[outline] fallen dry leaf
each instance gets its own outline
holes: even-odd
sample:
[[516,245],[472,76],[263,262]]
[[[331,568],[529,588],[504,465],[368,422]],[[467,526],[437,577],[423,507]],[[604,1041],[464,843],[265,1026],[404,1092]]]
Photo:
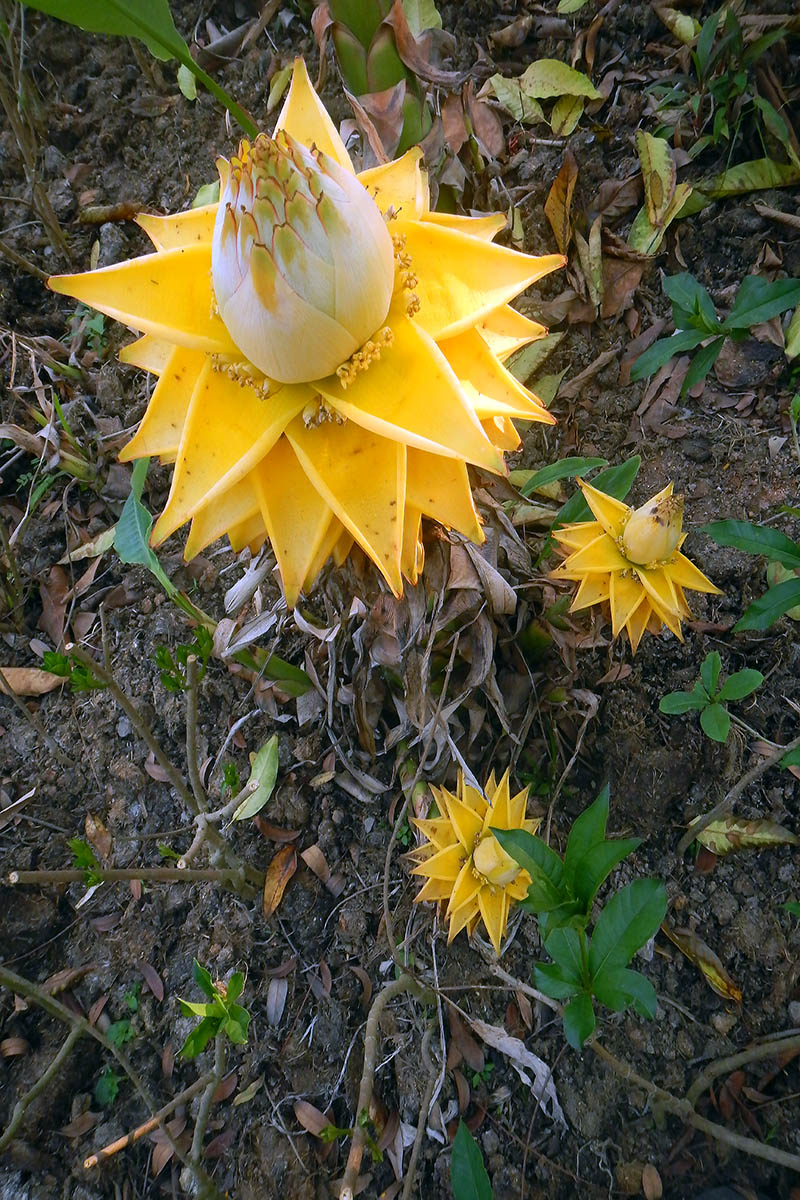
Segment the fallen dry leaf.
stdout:
[[280,905],[286,886],[296,871],[297,867],[297,853],[294,845],[285,845],[278,850],[270,862],[266,874],[263,897],[263,907],[265,917],[270,917]]
[[13,1057],[27,1054],[30,1049],[30,1045],[24,1038],[18,1037],[10,1037],[0,1041],[0,1057]]
[[722,856],[736,850],[751,848],[761,848],[786,844],[791,845],[800,845],[800,838],[777,823],[766,820],[745,820],[732,814],[710,824],[698,834],[696,840],[717,856]]
[[306,1101],[299,1100],[294,1103],[295,1116],[302,1128],[314,1136],[319,1136],[323,1130],[331,1124],[330,1120],[315,1106]]
[[162,1001],[164,997],[164,985],[158,973],[155,968],[148,964],[143,964],[139,969],[149,990],[157,1001]]
[[709,985],[717,994],[738,1004],[742,1003],[742,992],[734,982],[716,954],[694,931],[684,928],[671,928],[664,922],[660,927],[665,934],[691,962],[699,968]]
[[0,678],[0,693],[6,694],[6,688],[4,682],[13,693],[20,696],[37,696],[45,694],[65,683],[65,677],[58,676],[39,668],[24,667],[2,666],[0,670],[3,674]]
[[111,851],[112,841],[110,832],[99,817],[94,816],[91,812],[87,812],[84,824],[85,833],[87,840],[97,854],[100,859],[104,861],[108,860]]
[[578,167],[573,152],[568,148],[565,152],[562,164],[545,202],[544,211],[553,231],[558,250],[565,255],[572,238],[571,209],[573,196],[578,174]]

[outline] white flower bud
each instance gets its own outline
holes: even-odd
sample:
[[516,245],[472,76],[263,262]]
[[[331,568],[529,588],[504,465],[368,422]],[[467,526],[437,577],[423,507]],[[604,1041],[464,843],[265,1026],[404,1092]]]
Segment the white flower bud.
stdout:
[[485,834],[475,848],[473,856],[473,866],[488,882],[498,887],[505,887],[516,879],[521,869],[516,861],[507,854],[493,835]]
[[220,158],[221,195],[212,241],[212,278],[219,315],[242,354],[269,378],[282,383],[307,382],[329,376],[384,324],[394,287],[394,259],[391,239],[382,215],[362,184],[325,154],[309,151],[281,130],[274,140],[261,134],[252,145],[244,140],[230,163]]
[[684,499],[682,495],[663,495],[651,499],[632,513],[625,525],[622,536],[624,554],[631,562],[642,565],[666,561],[671,557],[681,541]]

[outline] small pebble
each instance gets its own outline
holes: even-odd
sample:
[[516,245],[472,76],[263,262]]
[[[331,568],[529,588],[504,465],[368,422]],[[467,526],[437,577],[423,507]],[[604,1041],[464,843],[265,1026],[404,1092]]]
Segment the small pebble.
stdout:
[[131,723],[128,717],[123,715],[117,722],[116,731],[118,736],[122,738],[130,737],[132,728]]

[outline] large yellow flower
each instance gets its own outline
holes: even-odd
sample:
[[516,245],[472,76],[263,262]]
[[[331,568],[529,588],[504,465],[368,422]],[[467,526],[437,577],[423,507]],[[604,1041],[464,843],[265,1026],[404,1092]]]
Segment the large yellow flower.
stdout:
[[220,159],[221,202],[171,216],[139,215],[156,253],[89,273],[52,278],[49,286],[123,322],[145,335],[122,351],[120,358],[160,377],[141,426],[121,455],[124,461],[153,454],[176,464],[168,503],[153,531],[156,546],[191,519],[187,558],[227,532],[234,549],[259,547],[268,536],[278,561],[289,606],[311,585],[329,556],[342,562],[355,541],[375,563],[397,594],[404,576],[415,582],[422,564],[421,516],[430,516],[476,541],[484,540],[470,492],[466,463],[503,472],[503,452],[520,444],[511,417],[552,422],[544,407],[501,365],[504,357],[546,331],[508,306],[510,299],[564,262],[561,256],[531,257],[491,243],[506,221],[501,214],[472,218],[430,212],[420,150],[356,176],[344,145],[297,59],[290,91],[272,137],[244,143],[229,163]]
[[409,857],[418,863],[413,872],[428,878],[416,897],[416,901],[447,901],[445,916],[449,921],[448,944],[465,927],[470,937],[482,918],[495,950],[499,955],[511,905],[526,897],[531,878],[499,844],[490,829],[522,829],[534,834],[540,821],[526,819],[527,788],[511,797],[508,770],[497,784],[493,772],[486,784],[486,795],[466,783],[460,771],[457,796],[443,788],[431,787],[441,816],[430,819],[414,819],[414,823],[427,840],[423,845],[409,853]]
[[665,625],[682,641],[681,620],[691,615],[683,589],[722,594],[680,550],[687,535],[682,532],[683,497],[674,495],[672,483],[636,510],[580,480],[581,490],[596,520],[566,525],[552,533],[554,537],[571,552],[551,574],[553,578],[578,581],[580,585],[570,609],[571,613],[595,605],[609,604],[614,638],[625,628],[634,654],[645,631],[657,632]]

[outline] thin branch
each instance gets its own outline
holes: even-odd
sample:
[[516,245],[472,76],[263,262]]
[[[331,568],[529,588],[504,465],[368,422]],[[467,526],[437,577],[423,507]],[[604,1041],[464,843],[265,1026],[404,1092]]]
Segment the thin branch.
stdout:
[[727,813],[742,793],[768,770],[779,763],[784,756],[800,746],[800,735],[786,745],[778,747],[774,753],[759,761],[744,774],[740,779],[711,810],[693,822],[678,844],[678,854],[682,856],[697,836],[713,822]]
[[47,273],[15,251],[8,243],[0,238],[0,253],[12,263],[20,269],[40,280],[44,282],[48,279]]
[[690,1087],[687,1093],[687,1100],[694,1106],[699,1098],[719,1075],[735,1070],[741,1066],[779,1055],[787,1050],[800,1050],[800,1034],[776,1039],[765,1043],[761,1042],[751,1046],[737,1053],[715,1061],[707,1065]]
[[207,797],[200,777],[197,747],[198,697],[198,661],[196,655],[190,654],[186,659],[186,746],[188,774],[197,809],[201,813],[207,809]]
[[667,1111],[686,1123],[720,1141],[743,1152],[800,1173],[800,1157],[772,1146],[744,1136],[706,1119],[697,1113],[688,1099],[681,1099],[664,1090],[636,1072],[629,1064],[619,1060],[598,1042],[589,1042],[593,1051],[614,1070],[619,1077],[641,1088]]
[[353,1136],[341,1187],[340,1200],[353,1200],[367,1136],[366,1124],[372,1097],[378,1049],[378,1025],[384,1010],[390,1001],[414,985],[409,974],[404,974],[386,985],[373,1000],[366,1023],[363,1066],[356,1109]]
[[0,1154],[6,1149],[13,1139],[23,1119],[26,1110],[49,1085],[55,1077],[70,1054],[75,1044],[83,1035],[82,1030],[73,1026],[62,1046],[48,1067],[37,1081],[17,1102],[12,1113],[10,1121],[6,1129],[0,1137]]
[[203,1142],[215,1093],[225,1073],[226,1055],[225,1034],[218,1032],[215,1041],[215,1053],[214,1068],[201,1099],[195,1123],[190,1153],[190,1163],[197,1165],[201,1162],[203,1148]]
[[175,1109],[189,1100],[206,1086],[215,1075],[209,1070],[191,1085],[175,1097],[151,1118],[128,1133],[89,1156],[83,1163],[84,1169],[90,1169],[116,1154],[160,1126],[163,1120],[172,1113]]
[[416,1132],[411,1155],[405,1177],[402,1196],[402,1200],[411,1200],[411,1194],[416,1173],[416,1167],[426,1127],[428,1115],[438,1077],[438,1070],[432,1062],[430,1054],[431,1030],[427,1029],[423,1037],[421,1052],[422,1059],[428,1072],[428,1082],[421,1103]]
[[[91,872],[99,881],[112,882],[139,880],[155,882],[178,882],[209,881],[222,883],[233,879],[241,883],[241,869],[237,867],[226,868],[182,869],[178,866],[157,868],[122,868],[116,869],[92,868]],[[16,871],[9,872],[8,883],[12,885],[25,884],[56,884],[86,881],[87,869],[76,869]],[[263,887],[263,872],[260,883]]]

